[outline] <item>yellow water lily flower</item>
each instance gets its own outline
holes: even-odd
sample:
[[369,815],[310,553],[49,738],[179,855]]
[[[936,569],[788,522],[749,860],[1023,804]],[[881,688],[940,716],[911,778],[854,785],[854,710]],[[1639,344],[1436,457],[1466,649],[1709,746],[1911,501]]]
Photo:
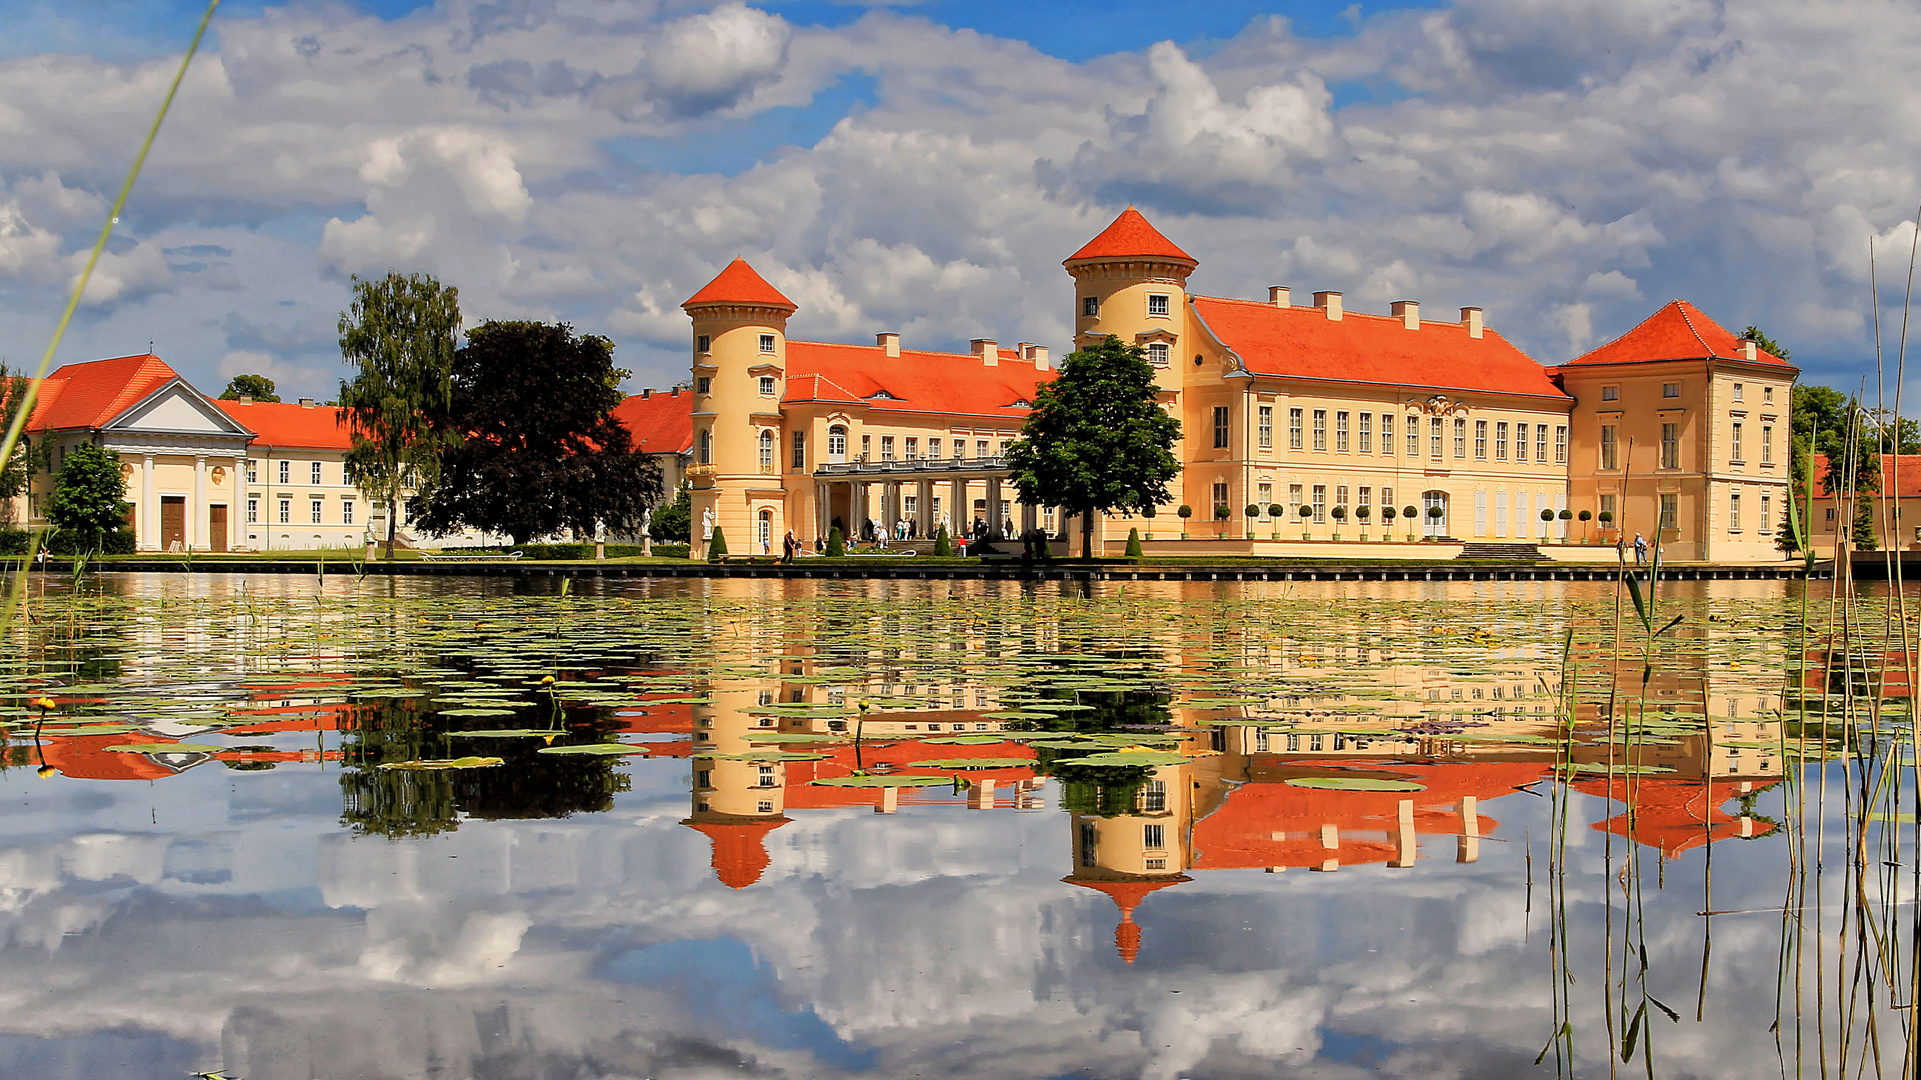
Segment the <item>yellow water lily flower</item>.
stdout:
[[57,703],[49,697],[43,696],[30,701],[31,705],[44,711],[51,710],[57,707]]
[[54,767],[50,766],[41,766],[36,769],[37,776],[44,779],[56,775],[58,770]]

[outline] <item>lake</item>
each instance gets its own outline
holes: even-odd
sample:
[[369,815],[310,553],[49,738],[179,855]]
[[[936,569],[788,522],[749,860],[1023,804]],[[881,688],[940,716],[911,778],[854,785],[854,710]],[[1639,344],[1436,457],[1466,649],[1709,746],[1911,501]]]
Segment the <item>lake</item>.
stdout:
[[1127,583],[628,581],[112,574],[31,581],[0,674],[5,741],[0,828],[0,1076],[167,1078],[221,1068],[232,1078],[1096,1077],[1100,1078],[1429,1077],[1901,1075],[1915,968],[1916,838],[1901,624],[1880,594],[1837,605],[1830,582],[1663,583],[1645,622],[1627,589],[1592,583]]

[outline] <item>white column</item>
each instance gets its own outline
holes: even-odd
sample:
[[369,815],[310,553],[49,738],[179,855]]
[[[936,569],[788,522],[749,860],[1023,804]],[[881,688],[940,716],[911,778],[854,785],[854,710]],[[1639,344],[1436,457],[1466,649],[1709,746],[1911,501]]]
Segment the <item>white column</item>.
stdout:
[[986,517],[989,537],[1002,537],[1003,511],[1001,497],[1001,480],[997,477],[990,477],[986,484]]
[[963,478],[958,478],[950,482],[950,495],[948,501],[947,514],[951,537],[970,536],[971,518],[971,508],[968,500],[967,481]]
[[932,510],[932,504],[934,485],[932,481],[924,479],[917,483],[917,509],[916,518],[918,535],[925,539],[931,539],[934,531],[934,520]]
[[185,517],[185,543],[190,551],[207,547],[205,540],[207,528],[207,475],[206,456],[196,454],[192,498]]
[[145,550],[152,550],[158,547],[159,506],[155,488],[154,467],[154,456],[149,453],[142,456],[142,484],[139,505],[136,512],[136,520],[139,546]]
[[244,545],[245,529],[245,504],[247,496],[245,469],[246,458],[242,455],[233,458],[230,476],[230,494],[228,500],[228,519],[229,527],[228,548],[229,552],[238,550]]
[[1032,504],[1021,503],[1021,519],[1020,528],[1023,533],[1030,533],[1038,527],[1038,507]]
[[816,537],[807,539],[825,539],[831,526],[831,488],[829,484],[816,482]]

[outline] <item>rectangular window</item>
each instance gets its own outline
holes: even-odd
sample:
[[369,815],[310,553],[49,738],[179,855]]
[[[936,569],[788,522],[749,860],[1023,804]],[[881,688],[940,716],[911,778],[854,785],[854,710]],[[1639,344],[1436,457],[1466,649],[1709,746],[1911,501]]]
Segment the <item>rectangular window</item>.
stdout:
[[1609,524],[1618,527],[1618,521],[1613,516],[1616,512],[1616,496],[1611,494],[1600,495],[1600,512],[1611,515]]
[[712,438],[710,429],[703,428],[698,431],[696,439],[697,447],[696,457],[699,464],[710,464],[712,456]]
[[1662,397],[1668,399],[1676,399],[1680,397],[1680,388],[1678,382],[1663,383],[1662,390]]
[[259,500],[254,498],[249,498],[246,502],[246,523],[253,524],[258,522]]
[[1743,445],[1743,423],[1738,421],[1731,424],[1730,461],[1736,463],[1744,462]]
[[805,432],[797,431],[792,434],[792,468],[798,470],[805,468]]
[[282,460],[278,464],[278,479],[280,484],[287,484],[291,483],[291,465],[290,461]]
[[1227,406],[1214,406],[1213,411],[1213,447],[1219,449],[1229,448],[1229,410]]
[[1738,403],[1743,400],[1743,394],[1744,386],[1740,383],[1734,383],[1732,386],[1732,399]]
[[1662,493],[1659,497],[1660,512],[1659,527],[1664,530],[1670,530],[1678,528],[1678,494],[1672,493]]
[[323,501],[319,499],[312,499],[310,502],[310,516],[312,524],[321,524],[323,521]]
[[1564,425],[1557,425],[1555,429],[1555,464],[1567,464],[1568,434],[1568,428]]
[[322,482],[322,462],[315,461],[311,463],[311,476],[310,483],[314,485],[320,485]]
[[872,436],[864,433],[861,437],[861,452],[860,457],[862,461],[871,460],[872,448]]
[[291,499],[282,498],[278,502],[278,522],[282,524],[289,524],[291,520]]
[[1769,534],[1773,531],[1771,513],[1771,495],[1763,493],[1760,497],[1760,518],[1757,531],[1762,534]]
[[1390,487],[1384,487],[1381,491],[1380,501],[1383,507],[1389,507],[1394,505],[1394,489]]
[[1147,355],[1151,365],[1155,367],[1167,367],[1169,362],[1169,349],[1166,343],[1155,342],[1148,345]]
[[711,393],[711,385],[712,379],[709,377],[697,377],[695,381],[696,385],[696,393],[704,395]]
[[1169,302],[1170,298],[1168,294],[1148,294],[1148,316],[1168,316],[1170,307]]
[[906,437],[904,441],[904,455],[906,460],[911,461],[918,460],[919,450],[919,439],[916,437]]
[[1273,407],[1269,405],[1260,405],[1258,409],[1258,444],[1260,448],[1267,449],[1273,447]]
[[1082,315],[1085,317],[1093,317],[1098,316],[1099,310],[1099,300],[1097,297],[1090,296],[1082,298]]
[[1444,456],[1444,421],[1439,417],[1431,417],[1429,426],[1430,444],[1430,454],[1433,459],[1438,460]]
[[1537,463],[1546,463],[1548,459],[1548,425],[1539,423],[1536,427],[1535,450],[1535,459]]
[[1164,832],[1164,825],[1156,823],[1143,825],[1143,847],[1150,849],[1160,849],[1165,847]]
[[699,353],[706,353],[710,351],[711,342],[709,335],[698,335],[696,338],[696,351]]
[[1731,492],[1729,503],[1729,532],[1741,532],[1741,492]]
[[771,334],[761,334],[759,337],[759,352],[766,354],[771,354],[775,352],[775,336]]
[[1272,503],[1272,483],[1260,483],[1257,487],[1257,502],[1262,513],[1266,515],[1268,506]]
[[989,440],[983,439],[977,439],[975,443],[976,458],[987,458],[989,455]]
[[1327,489],[1325,485],[1314,485],[1312,489],[1313,497],[1313,519],[1317,524],[1325,521]]
[[1357,489],[1356,503],[1355,504],[1357,508],[1370,506],[1372,489],[1368,486],[1362,486]]
[[1661,469],[1680,469],[1679,452],[1679,425],[1674,423],[1662,424],[1661,449]]
[[1417,457],[1420,452],[1419,441],[1418,420],[1411,416],[1406,419],[1405,432],[1406,441],[1405,446],[1407,457]]
[[1290,448],[1296,450],[1303,449],[1303,410],[1299,408],[1290,408],[1289,413],[1290,435]]
[[1474,493],[1474,535],[1479,536],[1486,536],[1488,528],[1488,506],[1487,491],[1477,490]]
[[1774,391],[1772,387],[1763,387],[1763,402],[1769,404],[1773,403],[1774,399],[1773,395]]
[[1365,454],[1372,453],[1373,413],[1362,412],[1358,418],[1358,451]]
[[1214,483],[1211,488],[1211,500],[1210,509],[1228,506],[1229,492],[1227,483]]
[[1304,488],[1299,484],[1290,484],[1289,489],[1289,512],[1298,517],[1298,507],[1302,505]]
[[1334,506],[1344,508],[1349,505],[1348,498],[1349,491],[1347,485],[1337,485],[1335,491],[1335,499]]
[[1315,409],[1313,413],[1313,449],[1317,451],[1325,451],[1327,447],[1327,411],[1322,409]]
[[770,376],[763,376],[759,378],[759,393],[763,396],[773,396],[776,388],[775,383],[775,378]]
[[1350,448],[1349,437],[1350,413],[1344,410],[1336,412],[1336,452],[1347,452]]
[[1493,523],[1495,536],[1502,537],[1506,536],[1507,509],[1507,493],[1503,491],[1496,491],[1494,499],[1494,514]]
[[1600,430],[1600,469],[1605,470],[1614,470],[1619,469],[1617,447],[1617,427],[1613,425],[1603,425]]
[[1771,425],[1763,425],[1761,433],[1761,463],[1765,465],[1773,464],[1772,437],[1773,429]]
[[254,484],[258,483],[258,461],[250,458],[246,463],[246,482],[250,484]]
[[938,438],[930,438],[928,441],[928,455],[930,460],[939,459],[942,451],[942,441]]
[[1488,422],[1484,420],[1475,420],[1474,457],[1478,460],[1486,460],[1488,453]]
[[895,445],[895,436],[881,436],[881,461],[890,461],[894,460]]
[[1508,456],[1508,430],[1510,425],[1506,422],[1498,422],[1495,427],[1494,458],[1498,461],[1506,461]]
[[341,519],[343,524],[350,525],[354,523],[354,504],[353,500],[343,498],[341,504]]
[[1618,385],[1611,385],[1601,387],[1601,397],[1603,401],[1615,401],[1619,400],[1619,389]]

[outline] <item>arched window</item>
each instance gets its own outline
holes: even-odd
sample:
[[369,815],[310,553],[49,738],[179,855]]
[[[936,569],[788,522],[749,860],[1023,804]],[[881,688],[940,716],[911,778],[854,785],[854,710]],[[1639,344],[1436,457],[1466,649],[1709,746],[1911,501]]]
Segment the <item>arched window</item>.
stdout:
[[762,473],[772,472],[774,468],[774,440],[773,433],[769,430],[764,429],[759,433],[758,444],[758,455]]
[[771,510],[762,509],[758,515],[758,538],[763,554],[771,554],[771,542],[773,527],[773,515]]
[[847,428],[838,424],[829,428],[828,435],[828,461],[835,463],[845,462],[847,447]]
[[710,429],[702,429],[699,434],[697,460],[699,464],[710,464],[712,460],[712,453],[711,434]]

